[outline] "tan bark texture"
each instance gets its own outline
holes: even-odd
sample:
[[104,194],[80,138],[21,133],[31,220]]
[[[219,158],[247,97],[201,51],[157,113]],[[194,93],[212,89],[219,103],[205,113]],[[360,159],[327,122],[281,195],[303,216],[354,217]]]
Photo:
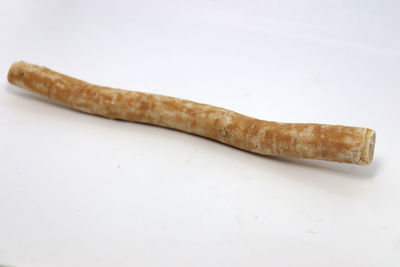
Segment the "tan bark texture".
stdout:
[[12,84],[49,98],[77,110],[106,117],[161,126],[178,130],[205,137],[251,152],[264,155],[314,159],[348,163],[360,165],[368,165],[373,159],[375,140],[375,131],[367,128],[309,123],[283,123],[256,119],[222,108],[172,97],[148,93],[131,91],[99,86],[82,81],[51,70],[45,67],[35,65],[20,61],[11,65],[8,75],[8,81]]

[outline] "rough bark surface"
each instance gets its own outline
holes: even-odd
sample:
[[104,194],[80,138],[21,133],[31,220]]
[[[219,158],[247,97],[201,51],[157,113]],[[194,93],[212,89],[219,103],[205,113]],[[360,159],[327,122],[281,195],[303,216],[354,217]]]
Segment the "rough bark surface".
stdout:
[[245,150],[263,155],[282,156],[315,159],[365,165],[372,162],[375,142],[375,131],[367,128],[320,124],[304,123],[282,123],[255,119],[226,109],[172,97],[140,92],[136,92],[94,85],[56,72],[47,68],[23,62],[16,62],[10,68],[8,75],[9,82],[17,86],[27,89],[78,110],[106,117],[163,126],[209,138]]

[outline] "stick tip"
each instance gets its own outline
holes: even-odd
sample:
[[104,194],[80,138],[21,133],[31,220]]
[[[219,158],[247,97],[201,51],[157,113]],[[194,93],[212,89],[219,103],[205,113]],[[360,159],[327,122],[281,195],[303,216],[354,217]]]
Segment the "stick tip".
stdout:
[[11,65],[8,72],[7,77],[9,83],[14,84],[14,81],[20,76],[23,76],[23,74],[21,75],[21,66],[25,65],[27,63],[23,61],[16,61],[11,64]]
[[372,162],[374,155],[375,145],[376,137],[376,133],[375,131],[371,129],[367,129],[365,137],[365,142],[361,155],[360,161],[360,165],[368,165]]

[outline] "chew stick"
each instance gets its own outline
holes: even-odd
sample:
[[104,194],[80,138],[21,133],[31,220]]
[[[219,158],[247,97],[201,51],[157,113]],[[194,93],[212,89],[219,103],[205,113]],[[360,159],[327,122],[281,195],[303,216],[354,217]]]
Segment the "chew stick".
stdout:
[[375,139],[375,131],[367,128],[307,123],[281,123],[256,119],[222,108],[167,96],[141,92],[136,92],[94,85],[56,72],[47,68],[23,62],[15,62],[10,68],[8,75],[8,81],[12,84],[24,88],[81,111],[106,117],[161,126],[178,130],[205,137],[248,151],[265,155],[315,159],[365,165],[369,164],[373,158]]

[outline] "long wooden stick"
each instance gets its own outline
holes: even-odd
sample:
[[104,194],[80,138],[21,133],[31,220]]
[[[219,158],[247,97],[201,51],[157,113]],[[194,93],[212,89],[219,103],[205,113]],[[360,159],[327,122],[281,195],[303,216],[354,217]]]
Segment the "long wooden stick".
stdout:
[[261,120],[245,116],[226,109],[172,97],[140,92],[136,92],[94,85],[62,74],[43,67],[23,62],[15,62],[10,68],[8,75],[8,81],[13,84],[44,96],[78,110],[107,117],[162,126],[202,136],[245,150],[263,155],[282,156],[315,159],[365,165],[369,164],[373,158],[375,142],[375,131],[367,128],[307,123],[283,123]]

